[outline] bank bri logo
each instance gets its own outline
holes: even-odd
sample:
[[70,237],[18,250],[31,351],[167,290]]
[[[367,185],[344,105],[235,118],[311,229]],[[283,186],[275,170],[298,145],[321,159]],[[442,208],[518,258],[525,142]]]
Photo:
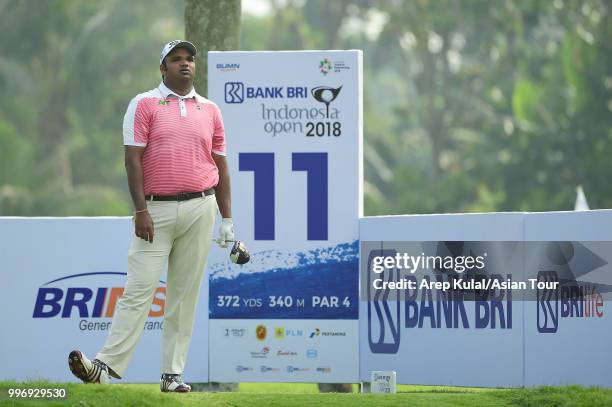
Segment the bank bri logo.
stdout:
[[538,270],[537,281],[547,283],[554,282],[558,283],[555,289],[546,288],[542,289],[538,288],[536,297],[537,301],[537,331],[542,334],[553,334],[558,332],[561,319],[570,318],[602,318],[604,314],[604,300],[602,293],[612,292],[612,286],[608,282],[598,283],[579,280],[587,274],[609,263],[602,258],[583,243],[579,242],[543,242],[537,249],[541,259],[536,269]]
[[[248,99],[308,99],[308,86],[245,86],[243,82],[226,82],[224,90],[225,103],[230,104],[238,104],[243,103]],[[325,99],[316,99],[327,104],[336,97],[339,90],[328,88],[332,90],[332,95],[320,95]],[[327,89],[323,89],[319,92],[322,92]],[[319,96],[313,96],[316,98]]]
[[241,82],[227,82],[225,85],[225,102],[229,104],[236,104],[244,102],[244,84]]

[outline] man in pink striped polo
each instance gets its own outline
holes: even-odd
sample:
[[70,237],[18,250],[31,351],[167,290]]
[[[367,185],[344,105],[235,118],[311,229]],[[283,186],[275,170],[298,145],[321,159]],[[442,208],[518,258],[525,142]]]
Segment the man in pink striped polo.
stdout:
[[69,354],[69,368],[75,376],[87,383],[109,383],[109,377],[122,378],[142,332],[158,282],[166,262],[168,266],[163,337],[162,374],[160,385],[162,391],[189,392],[191,388],[182,380],[204,268],[210,249],[217,208],[222,216],[219,241],[221,248],[234,239],[231,210],[230,177],[225,157],[226,149],[223,121],[217,105],[196,93],[194,89],[196,47],[191,42],[176,40],[165,45],[160,56],[160,71],[163,79],[157,88],[138,95],[130,102],[124,118],[123,131],[127,177],[134,206],[134,236],[128,254],[128,272],[124,293],[118,302],[111,329],[104,345],[92,362],[76,349]]

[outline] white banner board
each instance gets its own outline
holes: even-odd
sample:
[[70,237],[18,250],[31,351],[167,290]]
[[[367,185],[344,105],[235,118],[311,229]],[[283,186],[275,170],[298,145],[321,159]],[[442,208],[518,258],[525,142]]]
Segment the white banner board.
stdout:
[[[68,371],[68,352],[78,347],[92,359],[102,346],[110,328],[117,301],[122,293],[127,271],[127,253],[133,230],[130,218],[0,218],[0,276],[3,294],[0,298],[0,307],[5,310],[2,320],[2,333],[0,337],[0,380],[44,379],[58,382],[79,381]],[[161,371],[161,345],[165,296],[165,272],[161,278],[141,339],[122,382],[158,382]],[[208,382],[207,341],[207,300],[203,294],[196,320],[192,345],[185,373],[191,382]]]
[[[225,258],[210,262],[210,361],[211,381],[280,381],[351,382],[358,378],[358,220],[361,215],[362,72],[360,51],[298,51],[292,52],[209,52],[209,98],[219,105],[224,119],[233,196],[232,209],[237,238],[244,241],[252,254],[251,262],[242,266],[233,265]],[[264,359],[261,354],[264,347],[267,351]]]
[[594,211],[526,214],[525,219],[525,240],[539,244],[529,253],[527,263],[534,267],[532,274],[543,276],[553,276],[557,281],[574,280],[573,284],[566,284],[556,291],[549,293],[544,289],[539,292],[536,301],[526,301],[525,322],[525,386],[578,384],[586,386],[599,386],[612,387],[612,311],[610,307],[612,288],[612,211]]
[[[612,339],[612,325],[607,307],[612,295],[612,210],[585,212],[402,216],[367,218],[360,219],[361,272],[360,313],[360,379],[367,381],[374,370],[397,370],[399,383],[416,384],[504,387],[574,384],[612,386],[612,353],[608,350]],[[405,286],[382,286],[382,282],[397,282],[406,281]],[[471,282],[471,288],[460,284],[455,288],[455,281]],[[498,283],[479,288],[477,281]]]
[[[520,386],[522,382],[522,302],[508,302],[505,297],[498,301],[476,301],[443,297],[443,290],[427,290],[429,297],[411,300],[405,297],[395,298],[388,291],[375,298],[373,291],[367,292],[367,285],[362,277],[362,299],[370,298],[374,300],[360,302],[360,379],[369,382],[372,371],[385,370],[397,371],[397,383],[469,386]],[[388,254],[407,253],[413,256],[436,254],[464,255],[474,252],[481,254],[488,252],[490,261],[501,244],[522,239],[522,214],[483,214],[479,215],[458,215],[398,216],[363,218],[360,222],[361,262],[366,264],[375,256]],[[420,281],[426,270],[420,269],[412,275]],[[483,244],[469,246],[462,243],[472,240]],[[515,278],[523,277],[521,271]]]

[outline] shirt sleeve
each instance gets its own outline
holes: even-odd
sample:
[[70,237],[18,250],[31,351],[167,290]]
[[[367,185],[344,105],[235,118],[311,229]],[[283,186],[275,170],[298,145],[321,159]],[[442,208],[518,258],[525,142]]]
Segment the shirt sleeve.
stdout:
[[123,131],[124,145],[139,146],[147,146],[150,127],[150,114],[146,108],[145,99],[136,97],[130,101],[130,103],[125,114],[123,124]]
[[214,115],[214,132],[212,142],[212,152],[218,155],[226,156],[226,150],[225,133],[223,121],[219,108],[215,104]]

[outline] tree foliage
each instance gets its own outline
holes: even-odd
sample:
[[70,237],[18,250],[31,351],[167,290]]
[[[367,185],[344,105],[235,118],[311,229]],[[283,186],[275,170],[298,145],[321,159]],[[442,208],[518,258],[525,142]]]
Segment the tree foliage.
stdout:
[[[498,1],[474,0],[269,0],[270,12],[258,16],[242,13],[240,42],[243,50],[364,49],[364,110],[365,206],[367,215],[445,212],[566,210],[573,208],[576,185],[583,184],[591,208],[612,207],[612,185],[608,180],[612,150],[612,65],[610,3],[604,0]],[[123,167],[121,123],[129,98],[159,82],[157,56],[163,43],[183,36],[184,18],[191,16],[184,3],[155,0],[88,2],[72,0],[0,0],[0,20],[3,28],[0,57],[0,215],[73,215],[128,214],[130,205]],[[199,43],[202,54],[211,47]]]
[[0,215],[105,215],[128,214],[131,207],[123,168],[122,119],[129,100],[138,93],[151,88],[159,81],[158,56],[162,45],[170,39],[182,37],[182,14],[185,6],[179,1],[171,4],[160,0],[125,2],[110,0],[102,2],[85,2],[70,0],[5,0],[0,2],[0,21],[3,31],[0,47],[0,89],[3,96],[0,105]]
[[[335,1],[311,0],[307,2],[288,1],[267,19],[243,19],[243,49],[260,49],[272,43],[274,49],[339,49],[364,48],[364,82],[366,214],[390,214],[446,212],[567,210],[573,207],[576,185],[583,184],[592,207],[602,208],[612,206],[612,186],[607,180],[609,168],[604,157],[610,154],[612,133],[611,128],[612,55],[608,39],[611,33],[609,2],[561,0],[546,2],[517,1],[491,2],[482,0],[354,1]],[[288,32],[279,36],[279,28]]]

